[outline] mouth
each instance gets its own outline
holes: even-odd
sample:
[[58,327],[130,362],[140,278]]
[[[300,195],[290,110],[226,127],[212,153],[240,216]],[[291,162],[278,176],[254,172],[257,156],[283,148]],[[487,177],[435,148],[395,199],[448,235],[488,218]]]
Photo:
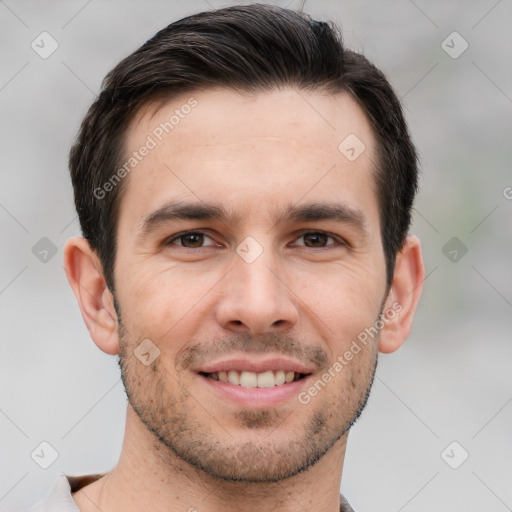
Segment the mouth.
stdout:
[[310,373],[302,373],[293,371],[277,370],[268,370],[260,373],[244,370],[231,370],[227,371],[221,371],[208,373],[206,372],[199,372],[200,375],[215,381],[219,381],[246,388],[271,388],[283,386],[302,379],[306,377]]
[[214,362],[206,366],[194,369],[196,374],[202,383],[217,397],[221,399],[223,403],[229,402],[238,407],[254,409],[284,405],[294,399],[313,377],[314,368],[308,367],[296,361],[281,357],[266,358],[265,360],[237,356],[226,360]]

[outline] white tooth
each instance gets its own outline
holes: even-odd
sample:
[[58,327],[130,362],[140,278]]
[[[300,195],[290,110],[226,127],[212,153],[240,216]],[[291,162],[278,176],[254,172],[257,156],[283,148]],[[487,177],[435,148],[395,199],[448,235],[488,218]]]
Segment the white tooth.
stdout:
[[292,382],[294,379],[294,372],[292,371],[290,372],[286,372],[285,377],[285,382],[288,383]]
[[257,387],[258,383],[258,378],[256,373],[247,371],[242,371],[240,375],[240,379],[239,382],[242,387],[250,388],[254,388]]
[[226,371],[222,371],[218,372],[218,377],[220,381],[224,382],[228,382],[228,376]]
[[286,380],[285,377],[285,372],[282,370],[278,370],[275,374],[275,385],[280,385],[284,384]]
[[228,382],[234,385],[239,385],[240,383],[240,379],[239,374],[238,372],[234,370],[230,370],[228,373]]
[[212,379],[215,380],[219,380],[218,374],[216,373],[212,373],[211,376]]
[[257,374],[257,386],[260,388],[270,388],[275,386],[275,382],[274,373],[271,371],[268,371]]

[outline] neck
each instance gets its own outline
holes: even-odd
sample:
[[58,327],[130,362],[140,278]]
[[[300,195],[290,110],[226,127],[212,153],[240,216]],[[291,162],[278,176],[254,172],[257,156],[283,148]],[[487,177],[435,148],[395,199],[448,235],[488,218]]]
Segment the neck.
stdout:
[[134,512],[145,509],[155,512],[241,512],[259,510],[278,510],[285,512],[313,509],[317,512],[337,512],[341,509],[339,492],[347,437],[347,433],[312,467],[293,477],[274,483],[254,483],[226,481],[210,475],[194,467],[175,456],[168,448],[162,445],[142,423],[132,407],[128,404],[125,434],[120,459],[115,468],[105,476],[74,494],[73,498],[82,512],[96,511],[111,512],[115,510]]

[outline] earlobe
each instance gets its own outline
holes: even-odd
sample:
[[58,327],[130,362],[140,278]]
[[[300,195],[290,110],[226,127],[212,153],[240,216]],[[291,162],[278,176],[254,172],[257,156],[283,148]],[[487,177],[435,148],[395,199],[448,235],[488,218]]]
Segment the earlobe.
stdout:
[[76,297],[85,323],[93,340],[98,347],[107,354],[114,355],[119,352],[118,326],[116,313],[113,304],[113,298],[112,294],[106,285],[100,260],[96,254],[91,248],[87,240],[81,237],[77,237],[67,240],[64,249],[64,266],[68,280]]
[[420,298],[425,277],[425,273],[421,250],[420,241],[416,236],[408,236],[403,248],[397,255],[391,290],[382,313],[383,327],[380,334],[379,345],[379,352],[390,353],[398,349],[405,341],[409,335],[412,325],[415,310]]

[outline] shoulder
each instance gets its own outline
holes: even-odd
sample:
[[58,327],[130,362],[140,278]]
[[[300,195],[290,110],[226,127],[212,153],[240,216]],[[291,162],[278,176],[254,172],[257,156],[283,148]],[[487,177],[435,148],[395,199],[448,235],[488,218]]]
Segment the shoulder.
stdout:
[[45,498],[35,504],[25,512],[80,512],[72,496],[72,493],[102,477],[104,474],[95,474],[79,476],[69,476],[61,473],[56,479],[51,489]]
[[353,508],[350,505],[343,495],[340,495],[340,512],[354,512]]

